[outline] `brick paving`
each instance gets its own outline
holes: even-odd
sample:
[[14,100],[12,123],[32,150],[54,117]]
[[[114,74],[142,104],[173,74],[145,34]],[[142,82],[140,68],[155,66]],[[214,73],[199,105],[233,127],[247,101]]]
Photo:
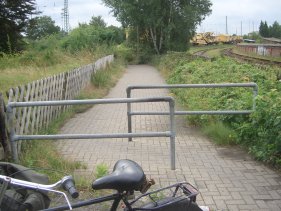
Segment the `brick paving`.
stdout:
[[[255,161],[246,153],[238,147],[223,147],[217,146],[195,129],[187,125],[183,117],[178,116],[176,120],[177,135],[176,140],[176,170],[170,170],[169,138],[134,138],[133,142],[129,142],[125,139],[74,140],[63,140],[58,142],[58,147],[67,158],[81,161],[87,165],[88,169],[77,172],[93,178],[96,164],[104,163],[111,168],[118,159],[127,158],[134,160],[141,165],[148,176],[154,178],[159,187],[179,181],[188,181],[199,189],[201,193],[197,202],[202,205],[207,205],[213,210],[281,210],[281,174]],[[78,114],[72,119],[67,122],[61,130],[61,133],[127,133],[127,127],[126,104],[112,104],[110,105],[97,105],[82,114]],[[128,66],[124,75],[105,98],[115,98],[126,97],[126,89],[127,85],[146,84],[164,84],[165,82],[158,72],[153,67],[145,65]],[[137,132],[152,131],[167,131],[169,124],[168,117],[162,116],[138,116],[133,118],[133,131]],[[168,106],[164,103],[133,104],[133,111],[163,111],[168,110]],[[169,95],[168,90],[135,90],[132,97],[142,97],[165,96]]]

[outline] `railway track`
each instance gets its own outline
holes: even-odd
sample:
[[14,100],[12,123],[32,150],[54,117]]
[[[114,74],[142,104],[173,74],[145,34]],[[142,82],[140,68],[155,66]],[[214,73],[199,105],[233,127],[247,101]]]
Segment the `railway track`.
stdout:
[[[234,52],[233,52],[231,48],[227,48],[229,49],[221,49],[222,55],[223,55],[236,59],[240,61],[250,62],[250,63],[266,65],[272,65],[276,66],[281,67],[281,62],[279,61],[274,61],[263,58],[258,58],[245,55],[238,54]],[[212,51],[216,49],[213,48],[211,49],[207,49],[195,52],[196,53],[193,53],[194,56],[199,57],[206,59],[210,59],[212,58],[208,56],[208,51]]]
[[225,49],[223,54],[230,57],[235,58],[238,60],[246,61],[251,63],[267,65],[273,65],[281,67],[281,62],[277,61],[274,61],[266,59],[253,57],[245,55],[241,55],[233,52],[232,49],[227,49],[226,51]]
[[198,51],[192,54],[195,56],[207,59],[210,59],[210,57],[206,55],[206,52],[209,50],[200,50],[202,51]]
[[224,51],[225,50],[230,48],[230,46],[220,47],[212,46],[214,47],[212,47],[208,49],[201,49],[194,52],[191,54],[197,57],[203,58],[206,59],[214,59],[212,58],[217,57],[221,54],[222,55]]

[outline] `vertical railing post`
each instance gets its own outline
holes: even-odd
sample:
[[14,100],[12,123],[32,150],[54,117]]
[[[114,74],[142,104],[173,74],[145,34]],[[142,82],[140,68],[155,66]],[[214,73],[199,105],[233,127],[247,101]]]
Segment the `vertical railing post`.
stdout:
[[169,107],[170,113],[169,111],[170,121],[170,133],[171,131],[170,138],[170,147],[171,165],[171,170],[175,170],[175,139],[176,135],[175,126],[175,103],[174,99],[170,99],[172,100],[169,100]]
[[12,151],[13,158],[14,162],[18,163],[18,154],[17,145],[15,139],[15,131],[14,124],[13,113],[13,109],[8,103],[7,108],[7,119],[8,123],[10,140]]
[[253,111],[255,111],[256,107],[256,98],[258,94],[258,87],[255,83],[255,86],[253,88]]
[[[128,102],[127,105],[127,110],[128,126],[128,133],[132,133],[132,122],[131,107],[131,103]],[[129,87],[128,86],[126,90],[127,96],[127,98],[131,98],[131,88]],[[130,142],[132,141],[132,137],[129,137],[128,140]]]

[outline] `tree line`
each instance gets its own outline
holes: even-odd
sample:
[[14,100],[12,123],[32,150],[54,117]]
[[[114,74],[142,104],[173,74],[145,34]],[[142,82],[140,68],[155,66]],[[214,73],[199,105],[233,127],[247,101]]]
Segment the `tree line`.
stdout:
[[112,26],[107,27],[101,16],[93,16],[89,23],[80,23],[78,27],[74,29],[67,35],[60,27],[55,25],[55,20],[54,22],[50,16],[40,16],[40,12],[36,11],[35,0],[18,0],[8,1],[0,0],[0,56],[4,54],[13,54],[27,49],[35,42],[45,38],[51,35],[58,35],[57,37],[62,40],[62,48],[69,48],[73,51],[76,50],[80,50],[86,46],[100,45],[106,43],[106,44],[119,43],[123,42],[125,38],[125,33],[123,29]]
[[268,25],[267,22],[268,21],[261,21],[259,28],[259,32],[262,37],[269,38],[269,37],[280,38],[281,40],[281,26],[276,20],[272,25]]
[[[187,50],[189,44],[188,40],[194,35],[197,26],[203,21],[205,17],[211,13],[211,4],[210,0],[109,0],[103,0],[106,6],[112,9],[113,15],[121,22],[123,33],[127,32],[127,43],[132,47],[138,49],[145,49],[152,53],[161,54],[170,51],[183,51]],[[65,34],[55,23],[49,16],[39,16],[40,12],[36,12],[36,0],[18,0],[8,1],[0,0],[0,52],[9,53],[17,52],[23,50],[26,44],[25,39],[27,38],[32,41],[41,39],[51,34]],[[100,16],[96,17],[94,15],[89,24],[85,23],[79,24],[79,27],[73,30],[70,34],[74,34],[81,38],[87,40],[91,43],[90,39],[103,42],[109,43],[113,41],[120,43],[121,37],[120,30],[115,27],[106,27],[105,23]],[[69,42],[65,42],[65,46],[70,46]]]

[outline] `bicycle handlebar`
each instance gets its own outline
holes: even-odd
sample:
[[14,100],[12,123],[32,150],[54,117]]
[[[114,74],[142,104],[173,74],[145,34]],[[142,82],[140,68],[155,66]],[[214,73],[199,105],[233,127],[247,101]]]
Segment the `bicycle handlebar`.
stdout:
[[[0,181],[7,182],[5,183],[11,184],[14,186],[19,186],[31,189],[39,190],[43,190],[53,192],[55,192],[63,195],[64,197],[65,198],[70,210],[72,210],[72,207],[68,198],[66,194],[63,192],[55,190],[55,188],[62,186],[64,190],[68,191],[72,198],[77,198],[79,195],[78,191],[76,190],[74,181],[72,176],[65,176],[60,180],[57,182],[53,184],[48,185],[42,184],[37,183],[23,180],[13,178],[8,176],[2,175],[0,175]],[[1,195],[0,199],[2,197]]]
[[62,182],[62,186],[65,191],[69,191],[68,192],[71,196],[71,197],[75,199],[76,198],[79,196],[79,192],[76,190],[75,186],[75,182],[72,176],[67,176],[63,178]]

